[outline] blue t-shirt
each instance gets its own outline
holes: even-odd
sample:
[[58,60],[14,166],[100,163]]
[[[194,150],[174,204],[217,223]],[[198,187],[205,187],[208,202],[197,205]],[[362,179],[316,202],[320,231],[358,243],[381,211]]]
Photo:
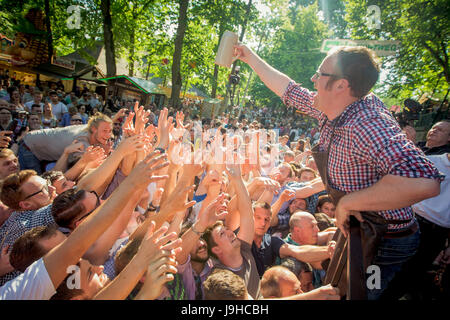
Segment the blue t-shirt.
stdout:
[[272,236],[267,233],[263,237],[260,249],[257,246],[253,240],[252,245],[251,251],[256,263],[257,269],[260,277],[262,277],[266,269],[274,265],[279,257],[280,248],[285,242],[281,239],[277,237]]

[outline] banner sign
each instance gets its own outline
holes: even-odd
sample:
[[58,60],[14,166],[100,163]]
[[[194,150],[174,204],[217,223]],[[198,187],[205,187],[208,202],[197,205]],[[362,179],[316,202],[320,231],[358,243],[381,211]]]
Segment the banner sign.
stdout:
[[52,56],[51,63],[53,65],[55,65],[66,69],[73,70],[71,71],[75,70],[75,61],[58,57]]
[[386,56],[395,55],[398,51],[400,47],[400,41],[382,40],[362,40],[340,39],[327,39],[322,42],[321,52],[328,53],[333,47],[342,46],[364,46],[375,51],[378,56]]

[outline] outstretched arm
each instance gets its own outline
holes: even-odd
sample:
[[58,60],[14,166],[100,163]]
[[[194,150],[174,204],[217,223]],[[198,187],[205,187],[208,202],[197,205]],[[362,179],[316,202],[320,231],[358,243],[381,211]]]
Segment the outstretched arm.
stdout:
[[[152,223],[145,238],[142,242],[137,253],[116,278],[98,293],[93,300],[123,300],[128,296],[144,274],[148,266],[152,261],[162,259],[173,264],[175,261],[173,257],[175,253],[174,248],[178,251],[181,241],[174,232],[166,235],[167,227],[163,226],[160,229],[153,233],[154,223]],[[168,241],[172,241],[171,243],[167,244]]]
[[276,94],[281,97],[285,91],[288,85],[291,80],[288,76],[280,72],[272,67],[263,60],[255,53],[245,45],[241,44],[235,45],[235,49],[238,55],[239,59],[248,64],[255,72],[260,78],[266,86]]
[[65,241],[53,249],[43,257],[45,266],[55,288],[57,288],[67,275],[66,271],[68,266],[75,265],[87,250],[108,228],[115,220],[126,205],[127,201],[136,190],[141,190],[149,184],[160,177],[152,177],[153,172],[168,164],[169,163],[162,163],[165,159],[164,155],[157,158],[158,152],[154,152],[141,162],[113,193],[109,199],[98,208],[84,221],[79,225]]
[[239,164],[235,165],[231,165],[227,168],[227,172],[229,176],[231,182],[234,186],[236,192],[238,204],[238,208],[240,215],[240,227],[239,232],[237,236],[240,240],[244,241],[250,244],[253,242],[254,232],[254,221],[252,205],[250,197],[246,187],[245,186],[241,176],[240,165]]

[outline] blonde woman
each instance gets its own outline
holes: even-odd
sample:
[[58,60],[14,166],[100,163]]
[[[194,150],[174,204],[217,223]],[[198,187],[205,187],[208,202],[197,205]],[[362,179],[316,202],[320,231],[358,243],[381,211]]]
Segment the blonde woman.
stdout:
[[42,116],[42,126],[44,129],[47,128],[55,128],[57,125],[57,120],[55,116],[53,115],[52,110],[50,103],[46,102],[44,105],[44,112]]

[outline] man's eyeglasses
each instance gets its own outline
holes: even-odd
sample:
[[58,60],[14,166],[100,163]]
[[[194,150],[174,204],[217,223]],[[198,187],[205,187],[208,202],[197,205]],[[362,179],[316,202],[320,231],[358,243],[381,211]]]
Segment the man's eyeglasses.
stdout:
[[91,191],[91,193],[93,193],[96,197],[96,206],[90,211],[77,220],[75,223],[78,222],[80,222],[88,216],[100,206],[100,204],[101,204],[99,195],[94,191]]
[[29,195],[23,199],[23,201],[28,199],[40,193],[44,190],[46,190],[46,193],[49,194],[49,185],[48,181],[46,181],[43,187],[38,191]]
[[340,77],[338,75],[334,74],[325,73],[318,71],[316,71],[313,77],[316,79],[318,79],[322,76],[326,76],[330,77],[332,76],[336,77]]
[[82,119],[71,119],[72,122],[82,122]]

